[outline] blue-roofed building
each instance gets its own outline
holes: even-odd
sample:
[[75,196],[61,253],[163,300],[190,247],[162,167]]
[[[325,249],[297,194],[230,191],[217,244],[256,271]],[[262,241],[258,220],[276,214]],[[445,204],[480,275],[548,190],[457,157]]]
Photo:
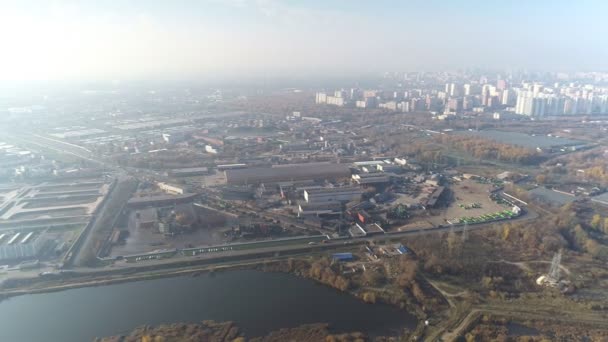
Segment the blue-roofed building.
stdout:
[[332,259],[338,261],[349,261],[353,260],[353,254],[351,253],[336,253],[332,255]]
[[408,254],[410,252],[409,249],[401,244],[396,244],[395,247],[396,251],[401,254]]

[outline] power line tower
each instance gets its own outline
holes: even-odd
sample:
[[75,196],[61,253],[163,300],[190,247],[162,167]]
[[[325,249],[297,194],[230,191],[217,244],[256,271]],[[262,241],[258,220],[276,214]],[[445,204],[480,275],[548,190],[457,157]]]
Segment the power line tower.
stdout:
[[560,268],[562,252],[561,249],[554,255],[548,275],[548,277],[552,280],[556,282],[559,281],[560,275]]

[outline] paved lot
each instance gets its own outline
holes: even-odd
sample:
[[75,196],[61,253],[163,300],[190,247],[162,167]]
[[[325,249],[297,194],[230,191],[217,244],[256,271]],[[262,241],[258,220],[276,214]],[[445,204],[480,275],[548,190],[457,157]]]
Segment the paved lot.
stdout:
[[[505,210],[505,207],[493,201],[489,198],[491,185],[487,184],[481,184],[471,180],[464,180],[449,187],[453,194],[453,200],[448,207],[442,210],[440,215],[428,218],[434,225],[445,224],[445,220],[464,217],[478,216],[486,214],[490,214]],[[459,205],[470,206],[476,203],[481,204],[480,208],[475,208],[465,209]]]

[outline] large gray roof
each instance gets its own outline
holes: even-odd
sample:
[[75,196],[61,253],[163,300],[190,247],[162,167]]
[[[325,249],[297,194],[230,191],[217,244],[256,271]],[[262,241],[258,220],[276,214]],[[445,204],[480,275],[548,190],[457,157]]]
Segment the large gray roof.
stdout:
[[345,164],[325,164],[316,163],[312,164],[304,164],[282,165],[280,167],[250,168],[243,169],[225,170],[228,184],[251,184],[269,182],[274,182],[307,179],[333,179],[337,178],[350,177],[351,173],[349,167]]

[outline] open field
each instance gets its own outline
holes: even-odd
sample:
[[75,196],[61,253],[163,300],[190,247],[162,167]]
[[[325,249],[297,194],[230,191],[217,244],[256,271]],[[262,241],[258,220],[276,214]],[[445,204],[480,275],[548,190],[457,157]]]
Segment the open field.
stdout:
[[489,139],[508,144],[520,146],[527,148],[542,148],[559,147],[585,144],[584,141],[577,140],[552,136],[538,135],[531,135],[523,133],[492,130],[482,130],[480,131],[457,131],[453,133],[471,136],[475,136]]
[[225,239],[223,236],[223,229],[219,228],[202,228],[189,233],[172,236],[165,236],[156,230],[146,229],[134,229],[129,231],[129,235],[126,239],[125,244],[112,247],[111,256],[116,256],[147,253],[158,249],[187,248],[193,246],[215,245],[224,243]]

